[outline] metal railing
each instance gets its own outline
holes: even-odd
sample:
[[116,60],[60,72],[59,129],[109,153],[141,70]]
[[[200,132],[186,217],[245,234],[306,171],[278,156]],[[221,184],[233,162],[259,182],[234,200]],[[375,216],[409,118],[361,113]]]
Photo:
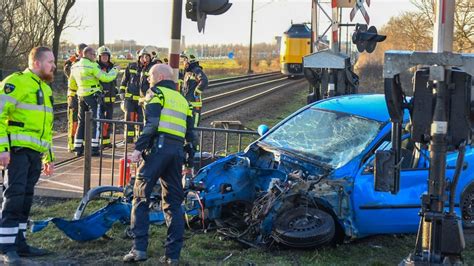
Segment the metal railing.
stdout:
[[[119,120],[98,119],[92,118],[92,112],[86,112],[85,119],[84,164],[84,170],[83,191],[84,195],[91,189],[91,180],[100,186],[105,184],[115,186],[118,180],[119,184],[126,185],[128,170],[131,174],[132,163],[129,168],[128,154],[130,146],[135,146],[127,143],[126,137],[120,137],[120,135],[127,136],[127,125],[140,126],[144,123]],[[194,166],[198,169],[219,158],[235,152],[241,152],[243,148],[258,138],[258,133],[255,131],[245,130],[198,127],[195,130],[199,145],[199,149],[194,158]],[[102,132],[103,124],[107,122],[112,129],[111,136],[111,148],[106,149],[101,145],[98,161],[94,160],[98,167],[93,173],[97,175],[97,180],[92,180],[93,168],[93,162],[91,142],[92,138],[92,123],[99,123],[99,130]],[[104,182],[104,163],[110,166],[110,180]],[[122,180],[116,178],[116,164],[118,158],[123,159],[119,175]],[[99,141],[102,143],[102,133]],[[139,168],[135,165],[135,171]]]

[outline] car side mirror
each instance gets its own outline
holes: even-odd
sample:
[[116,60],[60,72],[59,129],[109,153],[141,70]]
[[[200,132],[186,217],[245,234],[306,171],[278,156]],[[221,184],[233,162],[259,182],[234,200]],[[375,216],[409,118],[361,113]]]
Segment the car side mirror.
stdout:
[[374,190],[382,192],[390,192],[394,194],[398,193],[399,189],[399,171],[397,171],[398,166],[395,162],[395,153],[391,150],[380,150],[376,151],[375,158],[374,181]]
[[262,136],[266,133],[268,132],[269,128],[267,125],[262,124],[258,126],[257,131],[260,136]]

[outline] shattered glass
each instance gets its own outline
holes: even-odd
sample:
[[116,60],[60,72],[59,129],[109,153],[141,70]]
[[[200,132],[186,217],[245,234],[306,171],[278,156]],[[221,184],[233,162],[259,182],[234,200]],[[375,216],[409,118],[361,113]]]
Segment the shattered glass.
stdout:
[[361,153],[366,147],[376,136],[381,127],[381,123],[376,121],[370,120],[344,113],[334,112],[327,111],[315,108],[310,108],[293,117],[262,140],[262,142],[280,149],[296,152],[330,166],[333,168],[339,168]]

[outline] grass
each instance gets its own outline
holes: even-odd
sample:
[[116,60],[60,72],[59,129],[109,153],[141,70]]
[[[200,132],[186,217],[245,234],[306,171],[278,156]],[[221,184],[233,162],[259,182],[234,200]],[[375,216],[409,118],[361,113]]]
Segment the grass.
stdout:
[[[186,238],[185,245],[182,251],[182,261],[194,265],[223,264],[244,265],[349,265],[396,265],[414,249],[415,235],[391,235],[370,237],[337,246],[318,249],[304,250],[296,250],[280,248],[275,248],[271,250],[262,250],[251,248],[245,248],[235,241],[224,239],[214,232],[202,233],[194,233],[186,230]],[[37,260],[57,263],[102,264],[114,265],[120,262],[122,257],[131,248],[131,240],[122,238],[126,226],[117,222],[107,234],[110,238],[81,243],[70,240],[56,228],[51,225],[41,232],[33,234],[29,233],[28,238],[31,244],[52,250],[55,254]],[[33,206],[32,215],[35,220],[53,216],[60,217],[72,217],[73,213],[79,202],[77,199],[58,203],[47,206],[37,205]],[[148,251],[150,258],[144,265],[157,265],[159,257],[164,253],[163,242],[166,236],[166,226],[150,226],[150,243]],[[474,264],[474,243],[470,241],[463,254],[467,264]]]
[[[415,235],[395,235],[375,236],[357,240],[337,246],[318,249],[304,250],[298,250],[286,249],[277,247],[271,250],[262,250],[244,247],[234,241],[223,238],[213,231],[206,233],[196,233],[186,230],[186,239],[181,258],[183,262],[193,265],[219,265],[223,264],[234,265],[390,265],[397,264],[413,250],[415,239]],[[29,233],[28,238],[31,244],[52,250],[54,254],[47,257],[35,260],[58,264],[99,264],[114,265],[121,262],[121,258],[131,248],[132,240],[122,238],[126,226],[117,222],[107,234],[111,239],[101,239],[84,243],[72,241],[52,225],[40,232],[33,234]],[[32,219],[37,220],[53,217],[60,217],[71,218],[80,200],[69,200],[50,204],[35,203],[32,210]],[[307,92],[303,90],[295,94],[292,102],[276,108],[273,116],[247,123],[247,127],[255,129],[262,123],[273,126],[287,116],[297,110],[305,104]],[[150,243],[148,251],[150,259],[142,265],[158,265],[158,259],[164,252],[163,243],[166,237],[166,226],[150,226]],[[471,237],[463,254],[466,264],[474,264],[474,242]],[[100,202],[90,206],[94,208],[100,207]]]

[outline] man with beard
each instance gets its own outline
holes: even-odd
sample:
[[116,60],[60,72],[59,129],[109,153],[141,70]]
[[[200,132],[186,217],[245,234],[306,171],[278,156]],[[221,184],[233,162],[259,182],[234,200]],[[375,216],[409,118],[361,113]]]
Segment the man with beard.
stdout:
[[[69,81],[69,85],[72,89],[76,89],[79,101],[78,128],[75,137],[74,146],[77,157],[83,155],[83,150],[85,119],[85,111],[91,111],[94,118],[102,118],[102,88],[100,82],[110,82],[116,79],[118,71],[114,66],[108,73],[102,70],[95,60],[96,60],[96,51],[91,47],[84,48],[84,57],[72,66],[71,75]],[[99,149],[99,141],[100,133],[98,123],[92,123],[92,129],[93,133],[91,143],[93,156],[97,156],[100,154]]]
[[[68,88],[67,96],[68,110],[68,151],[73,153],[74,149],[74,137],[77,130],[78,118],[78,99],[75,90],[71,90],[71,88]],[[76,53],[72,56],[64,63],[64,67],[63,69],[66,76],[69,80],[72,65],[80,60],[83,56],[83,51],[87,46],[86,44],[82,43],[78,45],[77,44]]]
[[[103,106],[104,115],[103,115],[105,119],[113,119],[113,113],[114,105],[116,97],[116,79],[110,82],[100,82],[102,87],[104,96],[103,101],[104,108]],[[103,71],[108,72],[114,68],[114,64],[110,61],[111,57],[111,52],[109,48],[105,46],[98,47],[98,60],[97,62]],[[111,147],[111,142],[110,137],[112,129],[109,123],[104,123],[102,130],[102,145],[105,147]]]
[[53,81],[55,68],[54,55],[48,47],[36,47],[30,51],[28,59],[28,67],[25,71],[12,74],[0,83],[0,144],[0,166],[7,169],[4,183],[3,202],[0,219],[0,250],[3,255],[4,264],[20,264],[20,256],[38,256],[48,254],[45,250],[33,247],[28,245],[25,238],[28,218],[33,199],[34,189],[42,170],[42,161],[44,165],[43,173],[50,176],[54,169],[52,148],[53,124],[53,100],[52,91],[47,82]]

